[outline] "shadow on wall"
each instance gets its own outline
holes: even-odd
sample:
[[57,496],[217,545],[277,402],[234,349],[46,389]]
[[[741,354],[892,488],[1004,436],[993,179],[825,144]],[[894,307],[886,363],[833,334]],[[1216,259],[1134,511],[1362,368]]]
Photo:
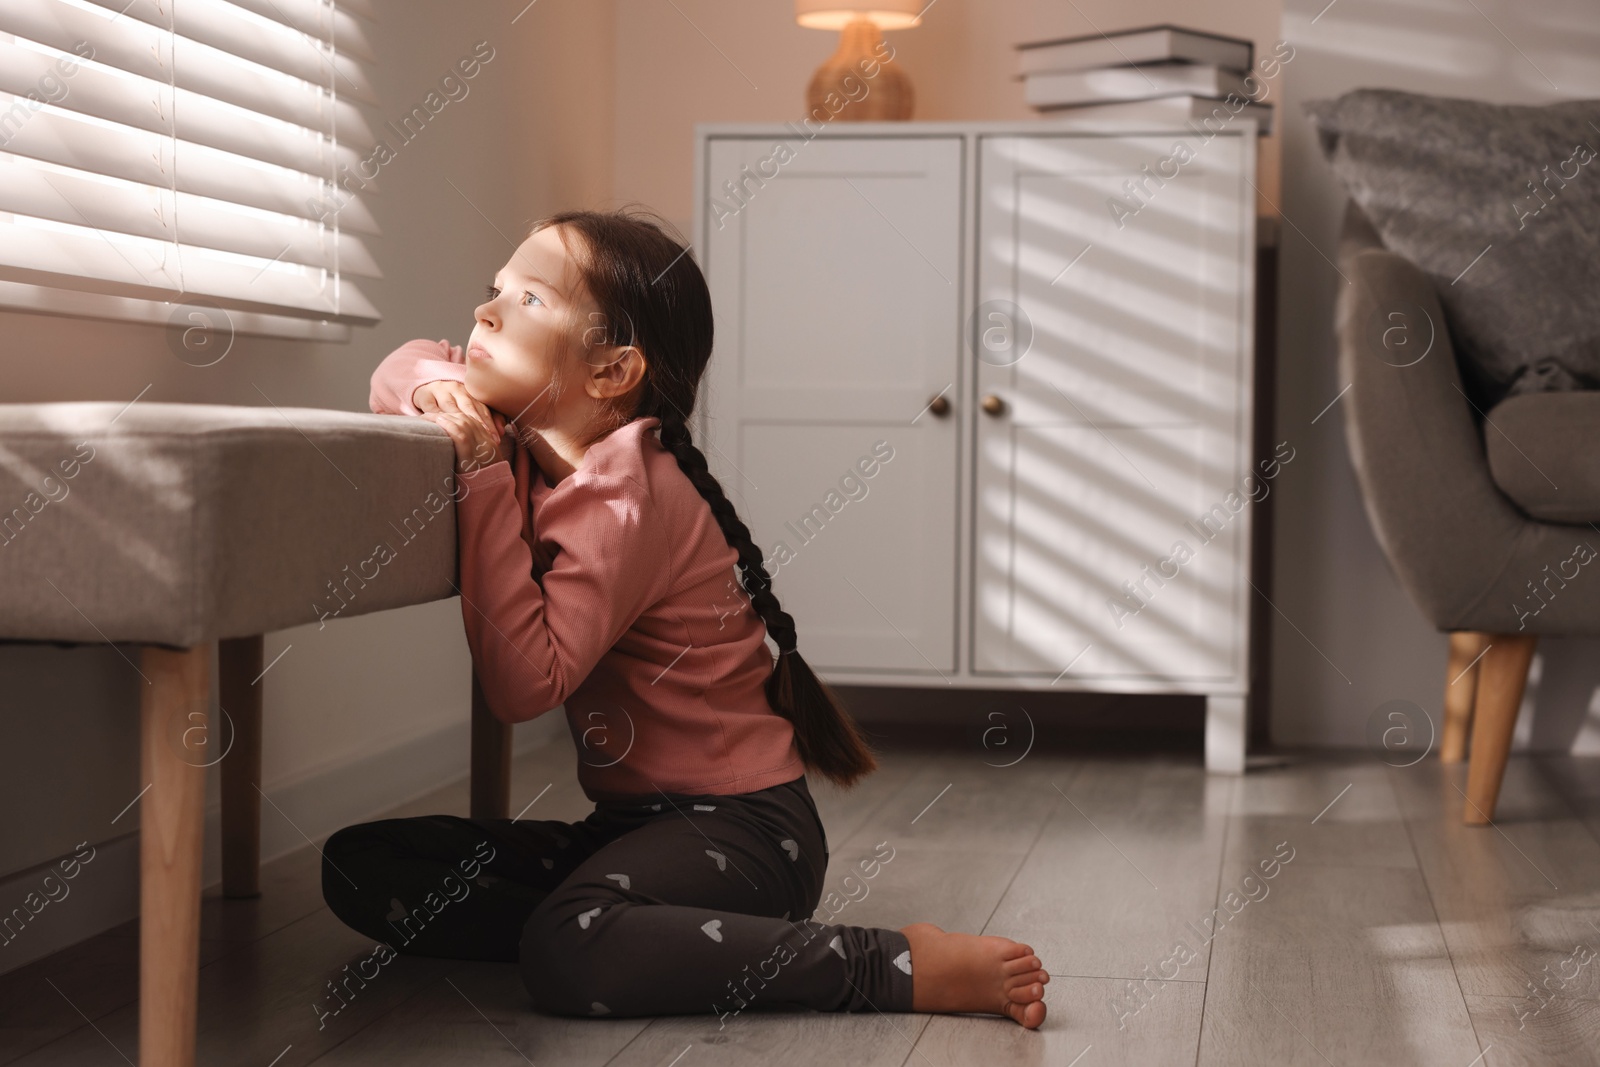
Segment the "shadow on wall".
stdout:
[[[1283,178],[1278,390],[1278,436],[1306,436],[1295,470],[1280,481],[1274,548],[1273,737],[1281,744],[1361,745],[1368,715],[1390,699],[1408,699],[1436,714],[1445,683],[1446,639],[1427,624],[1395,581],[1368,525],[1343,434],[1332,327],[1333,301],[1342,281],[1332,262],[1346,196],[1322,156],[1302,104],[1362,86],[1533,105],[1600,96],[1600,9],[1590,0],[1547,0],[1536,5],[1500,0],[1443,4],[1418,0],[1284,0],[1283,37],[1295,47],[1295,61],[1285,69],[1282,100]],[[1542,639],[1516,734],[1516,748],[1600,753],[1600,639]],[[1530,179],[1546,160],[1529,162]]]

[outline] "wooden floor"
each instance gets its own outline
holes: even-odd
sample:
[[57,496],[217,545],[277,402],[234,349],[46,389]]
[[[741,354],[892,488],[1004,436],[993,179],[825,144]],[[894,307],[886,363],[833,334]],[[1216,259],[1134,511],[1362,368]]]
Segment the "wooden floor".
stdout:
[[[884,1065],[1417,1065],[1600,1064],[1600,758],[1513,758],[1493,828],[1460,824],[1465,767],[1390,768],[1371,756],[1305,756],[1237,779],[1205,776],[1195,757],[1073,758],[1035,753],[1007,768],[989,751],[888,754],[883,769],[846,795],[814,780],[833,855],[828,889],[883,840],[896,854],[836,921],[894,928],[916,920],[1028,940],[1051,971],[1046,1025],[1031,1033],[1000,1017],[746,1012],[721,1029],[715,1016],[604,1020],[550,1018],[529,1011],[515,967],[408,958],[391,961],[334,1016],[328,984],[374,946],[336,921],[319,900],[317,853],[308,848],[266,866],[260,901],[225,902],[209,891],[203,913],[199,1063],[221,1067],[478,1064],[645,1065],[775,1064]],[[0,1064],[110,1066],[130,1063],[135,1049],[137,930],[130,924],[0,977]],[[513,809],[540,795],[529,816],[578,820],[590,809],[577,787],[570,746],[537,751],[516,765]],[[466,813],[465,783],[456,783],[390,814]]]

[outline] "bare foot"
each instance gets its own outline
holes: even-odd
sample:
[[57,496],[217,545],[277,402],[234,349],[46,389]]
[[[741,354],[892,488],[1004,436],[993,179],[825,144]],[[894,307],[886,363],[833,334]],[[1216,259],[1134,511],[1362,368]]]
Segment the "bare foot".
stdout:
[[931,923],[915,923],[900,929],[909,941],[913,975],[913,1011],[933,1013],[971,1012],[1004,1014],[1029,1029],[1038,1027],[1045,1019],[1044,986],[1050,978],[1030,946],[1003,937],[948,932]]

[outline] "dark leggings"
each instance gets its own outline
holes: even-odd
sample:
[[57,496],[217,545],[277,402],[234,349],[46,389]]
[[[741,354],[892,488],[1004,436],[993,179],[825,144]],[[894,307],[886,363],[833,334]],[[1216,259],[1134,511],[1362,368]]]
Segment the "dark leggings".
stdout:
[[475,960],[518,961],[535,1009],[557,1015],[626,1016],[714,1013],[727,1021],[744,1009],[911,1012],[910,944],[899,930],[823,924],[810,918],[820,902],[828,855],[825,832],[803,776],[787,783],[739,795],[660,794],[652,803],[600,803],[582,822],[464,818],[443,815],[384,820],[345,827],[330,838],[324,850],[323,893],[329,908],[349,927],[401,953]]

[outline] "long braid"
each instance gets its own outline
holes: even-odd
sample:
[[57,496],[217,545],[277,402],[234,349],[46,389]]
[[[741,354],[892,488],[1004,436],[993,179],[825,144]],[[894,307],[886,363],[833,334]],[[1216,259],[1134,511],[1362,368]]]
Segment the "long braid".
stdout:
[[781,654],[796,651],[796,630],[792,617],[783,611],[777,598],[771,591],[772,581],[765,568],[763,558],[746,525],[739,517],[734,506],[709,468],[708,461],[692,441],[690,432],[679,414],[672,413],[670,417],[661,417],[660,433],[662,444],[674,454],[680,467],[707,501],[729,544],[736,549],[745,589],[757,614],[763,619]]
[[846,787],[878,767],[877,758],[834,693],[819,679],[798,651],[795,621],[780,605],[759,549],[692,438],[681,412],[670,407],[660,417],[660,441],[675,457],[679,466],[709,505],[729,545],[736,549],[746,593],[780,652],[765,689],[770,704],[794,723],[796,744],[806,765],[813,766],[837,784]]
[[795,742],[804,763],[845,788],[879,766],[876,757],[837,695],[820,680],[798,651],[795,620],[779,605],[759,547],[690,435],[688,420],[693,411],[699,382],[711,354],[713,330],[710,297],[702,274],[685,245],[668,236],[651,218],[625,212],[572,211],[548,217],[534,226],[569,226],[584,238],[580,261],[585,285],[601,310],[602,326],[584,333],[586,348],[640,347],[645,354],[646,374],[639,396],[630,409],[615,411],[616,424],[651,415],[660,420],[659,439],[708,505],[728,544],[735,549],[746,594],[780,652],[764,688],[770,707],[793,723]]

